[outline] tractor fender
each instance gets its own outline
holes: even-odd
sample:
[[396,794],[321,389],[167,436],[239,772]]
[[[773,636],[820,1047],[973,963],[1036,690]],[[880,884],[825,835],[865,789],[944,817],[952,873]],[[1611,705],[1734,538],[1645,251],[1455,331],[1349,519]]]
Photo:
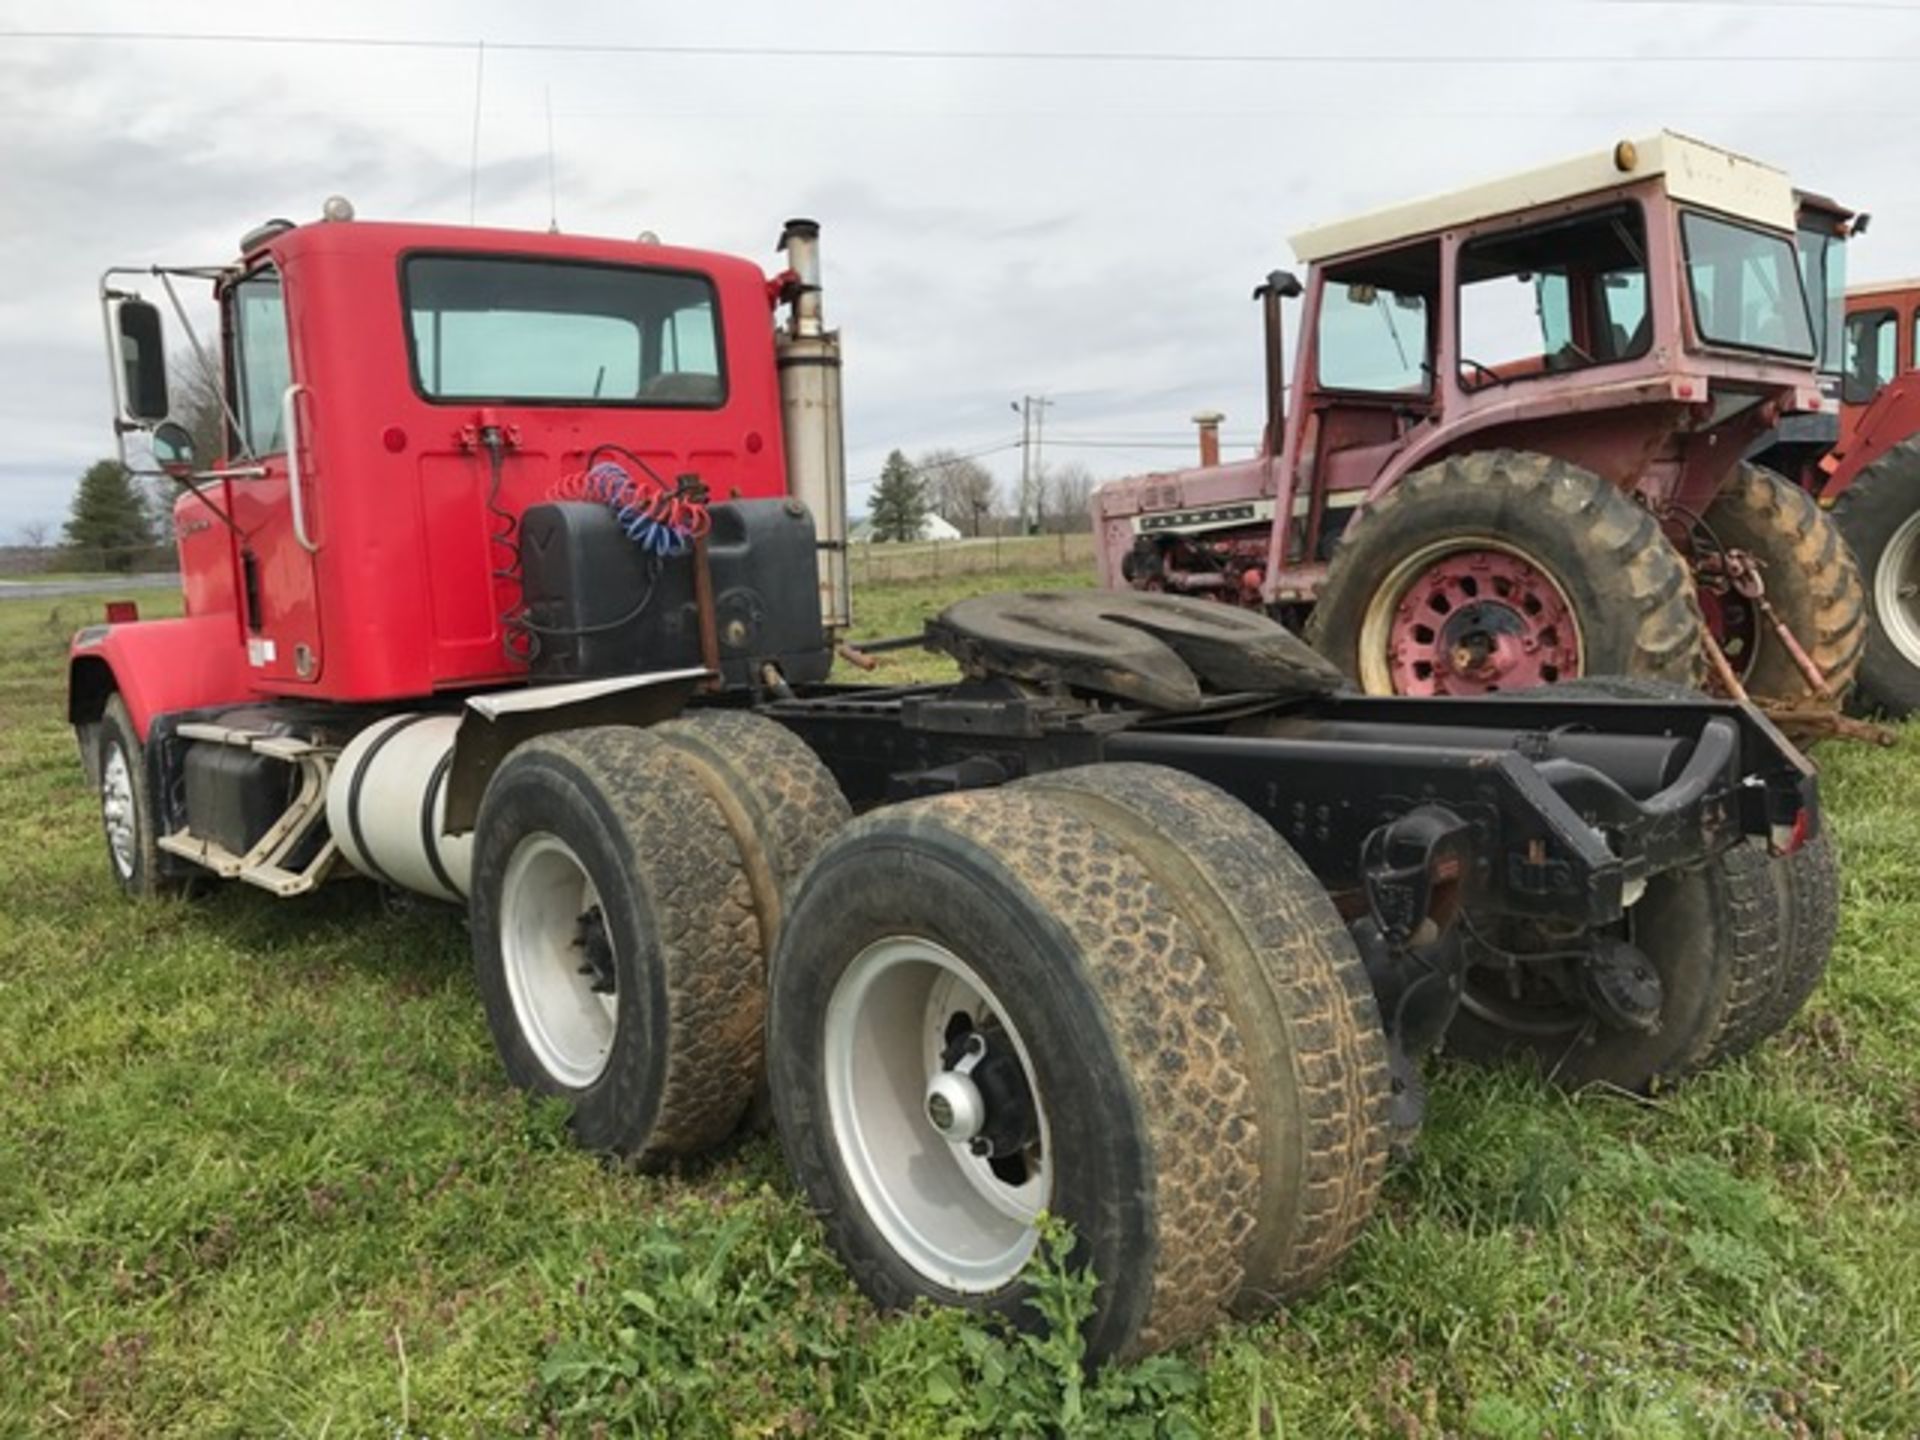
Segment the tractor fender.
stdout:
[[110,696],[120,694],[140,740],[145,744],[154,717],[171,712],[242,701],[249,698],[250,680],[235,630],[236,617],[230,613],[197,617],[92,625],[78,631],[69,646],[67,719],[78,728],[98,723]]
[[1831,505],[1849,490],[1856,479],[1895,446],[1920,431],[1920,373],[1908,372],[1896,376],[1879,390],[1853,425],[1847,428],[1841,441],[1819,465],[1825,476],[1817,491],[1821,503]]
[[535,686],[468,696],[454,738],[446,784],[443,832],[454,836],[473,830],[481,799],[494,772],[516,746],[546,733],[593,726],[647,726],[674,717],[712,676],[705,668],[684,669]]

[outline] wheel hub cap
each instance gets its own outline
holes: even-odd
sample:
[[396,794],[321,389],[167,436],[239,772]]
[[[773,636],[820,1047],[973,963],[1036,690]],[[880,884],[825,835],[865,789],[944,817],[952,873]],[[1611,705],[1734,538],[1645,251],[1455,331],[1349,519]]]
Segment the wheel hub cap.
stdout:
[[1874,610],[1888,639],[1910,665],[1920,666],[1920,509],[1903,521],[1885,546],[1873,577]]
[[1388,670],[1395,693],[1411,695],[1456,695],[1522,689],[1580,674],[1580,634],[1569,604],[1551,577],[1523,557],[1502,550],[1473,547],[1437,556],[1413,574],[1395,605],[1388,635]]
[[916,936],[878,940],[855,958],[836,984],[826,1014],[821,1056],[834,1146],[867,1216],[903,1262],[942,1286],[964,1293],[987,1293],[1013,1281],[1037,1244],[1037,1218],[1053,1195],[1050,1139],[1029,1053],[1012,1019],[973,969],[943,946]]
[[502,882],[499,939],[505,978],[519,1031],[538,1062],[558,1084],[571,1089],[585,1089],[602,1075],[611,1055],[618,1014],[614,951],[594,885],[574,851],[554,834],[536,833],[525,836],[511,853]]
[[112,860],[122,877],[132,877],[136,847],[136,817],[131,772],[123,750],[117,743],[110,746],[103,766],[101,795],[104,823]]

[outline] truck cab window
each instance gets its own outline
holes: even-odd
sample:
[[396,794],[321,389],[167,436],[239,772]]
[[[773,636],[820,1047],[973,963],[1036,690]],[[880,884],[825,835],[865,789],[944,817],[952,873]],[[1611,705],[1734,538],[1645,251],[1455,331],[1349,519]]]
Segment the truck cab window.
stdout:
[[405,298],[416,388],[429,400],[654,406],[716,407],[726,398],[719,326],[712,284],[703,276],[625,266],[533,259],[453,255],[416,255],[405,261]]
[[239,442],[255,458],[279,453],[285,447],[281,428],[283,395],[292,378],[284,295],[277,271],[261,270],[234,284],[229,298],[237,418],[240,425]]

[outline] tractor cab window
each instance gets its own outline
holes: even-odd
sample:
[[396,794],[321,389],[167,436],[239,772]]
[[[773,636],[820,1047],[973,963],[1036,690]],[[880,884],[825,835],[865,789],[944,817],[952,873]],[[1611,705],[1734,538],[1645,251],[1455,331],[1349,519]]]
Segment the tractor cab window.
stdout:
[[1462,247],[1459,264],[1460,384],[1469,390],[1634,358],[1646,354],[1651,342],[1647,295],[1643,221],[1638,206],[1618,205],[1474,240]]
[[240,448],[256,458],[276,454],[286,448],[282,431],[283,398],[291,379],[291,361],[283,291],[278,273],[269,269],[255,272],[233,285],[228,298],[234,384],[230,387],[240,428],[237,438]]
[[1682,213],[1681,230],[1696,329],[1701,339],[1710,344],[1812,360],[1816,351],[1813,326],[1794,245],[1787,235],[1696,212]]
[[1815,324],[1816,368],[1826,374],[1836,373],[1841,367],[1843,342],[1846,240],[1836,232],[1837,222],[1830,219],[1802,225],[1796,235],[1803,286]]
[[415,387],[433,401],[711,408],[724,402],[725,392],[717,303],[711,281],[697,274],[580,262],[467,255],[415,255],[404,263],[404,288]]
[[1323,282],[1317,331],[1317,379],[1324,390],[1424,395],[1431,390],[1431,298],[1438,292],[1438,243],[1431,242],[1402,251],[1350,263],[1328,271]]
[[1895,312],[1890,308],[1855,313],[1847,317],[1843,350],[1842,400],[1850,404],[1866,404],[1894,376],[1897,366],[1896,351],[1897,333]]

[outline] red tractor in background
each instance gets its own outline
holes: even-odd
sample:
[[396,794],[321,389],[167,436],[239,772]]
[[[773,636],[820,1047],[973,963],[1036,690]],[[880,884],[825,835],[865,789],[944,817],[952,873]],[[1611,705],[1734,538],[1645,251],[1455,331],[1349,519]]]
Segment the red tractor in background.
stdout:
[[[1807,296],[1795,244],[1796,195],[1780,171],[1665,132],[1547,167],[1310,230],[1292,239],[1307,280],[1278,271],[1256,294],[1265,300],[1268,419],[1261,452],[1254,460],[1115,482],[1095,493],[1096,552],[1105,585],[1220,598],[1283,617],[1371,695],[1484,695],[1604,673],[1751,696],[1799,724],[1831,728],[1858,666],[1866,633],[1861,579],[1832,522],[1803,490],[1741,457],[1790,418],[1825,410],[1814,365],[1839,303]],[[1304,296],[1289,407],[1281,331],[1281,300]]]
[[[1868,617],[1866,646],[1858,677],[1859,698],[1870,708],[1900,719],[1920,708],[1920,379],[1916,327],[1920,327],[1920,280],[1863,283],[1846,289],[1844,333],[1829,350],[1823,366],[1840,409],[1837,418],[1811,417],[1819,424],[1786,430],[1756,458],[1798,481],[1826,507],[1854,553],[1864,581]],[[1839,206],[1803,197],[1802,251],[1812,230],[1842,236],[1862,223]]]
[[[944,611],[920,638],[961,663],[957,683],[858,687],[828,676],[847,601],[838,341],[823,320],[817,226],[789,222],[780,272],[705,250],[554,234],[361,222],[336,198],[316,223],[262,225],[226,264],[110,271],[101,290],[122,455],[174,478],[186,615],[88,626],[72,640],[68,703],[116,883],[135,897],[230,879],[300,905],[355,877],[465,909],[479,999],[510,1080],[566,1101],[580,1142],[658,1168],[721,1143],[766,1093],[792,1170],[857,1282],[885,1306],[931,1299],[1037,1323],[1024,1273],[1046,1211],[1066,1219],[1100,1285],[1083,1337],[1095,1358],[1176,1344],[1318,1283],[1349,1249],[1422,1109],[1418,1058],[1441,1044],[1471,1060],[1524,1059],[1563,1081],[1651,1090],[1755,1045],[1793,1016],[1826,965],[1837,879],[1809,764],[1753,706],[1562,686],[1493,700],[1359,697],[1334,667],[1272,619],[1188,597],[1087,592],[973,597]],[[1654,571],[1630,547],[1660,543],[1645,514],[1572,467],[1494,457],[1466,483],[1530,496],[1626,567],[1609,584],[1661,623],[1671,673],[1691,675],[1691,598],[1675,560]],[[1615,373],[1664,425],[1692,424],[1664,481],[1690,495],[1720,444],[1803,397],[1792,364],[1733,352],[1673,366],[1661,347]],[[170,414],[162,310],[132,286],[212,286],[227,415],[221,456],[198,458]],[[1571,224],[1591,252],[1670,266],[1674,237],[1631,199]],[[1417,425],[1422,399],[1374,396],[1317,409],[1316,434],[1356,441]],[[1363,320],[1395,282],[1420,295],[1392,247],[1343,282]],[[1773,263],[1772,235],[1719,221],[1695,240]],[[1460,386],[1448,340],[1436,352],[1446,387]]]

